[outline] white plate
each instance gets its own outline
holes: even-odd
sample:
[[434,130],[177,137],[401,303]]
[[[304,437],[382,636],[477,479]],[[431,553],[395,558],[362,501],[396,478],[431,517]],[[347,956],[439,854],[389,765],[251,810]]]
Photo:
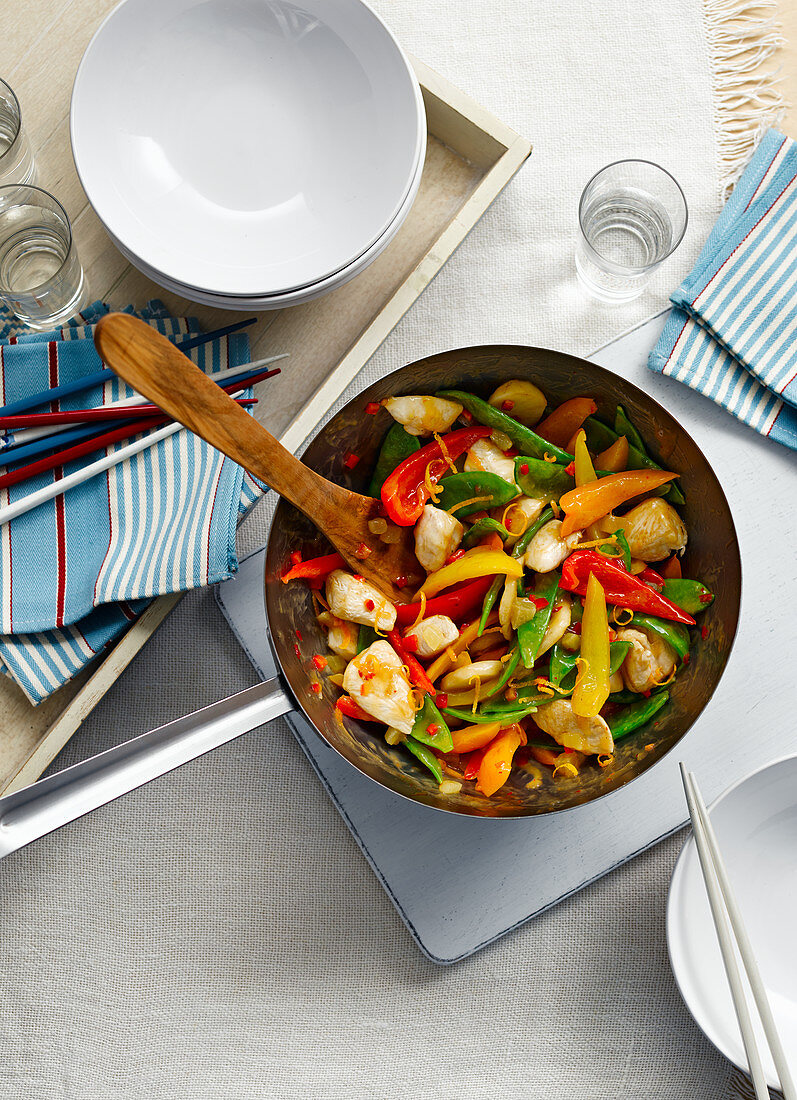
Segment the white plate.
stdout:
[[381,254],[397,233],[411,209],[422,179],[424,164],[423,159],[419,165],[409,192],[396,218],[385,234],[352,264],[324,280],[305,288],[277,295],[247,297],[215,294],[171,280],[162,273],[153,269],[134,254],[105,227],[114,244],[125,257],[146,276],[173,293],[205,305],[234,310],[258,310],[279,309],[313,300],[337,289],[360,273]]
[[[768,765],[730,788],[711,806],[711,819],[754,950],[793,1075],[797,1076],[797,880],[797,757],[789,757]],[[696,1022],[710,1041],[729,1059],[746,1072],[747,1064],[717,941],[694,842],[690,836],[673,871],[667,907],[667,937],[671,963],[680,991]],[[770,1087],[778,1087],[776,1074],[755,1009],[751,1012],[762,1052],[764,1068]],[[750,728],[750,745],[755,745],[755,730]]]
[[265,296],[311,285],[350,265],[386,233],[406,199],[425,149],[425,117],[419,86],[405,55],[378,17],[360,0],[303,0],[300,6],[281,0],[126,0],[109,15],[91,41],[78,70],[72,95],[71,134],[76,166],[89,200],[103,222],[131,253],[172,280],[220,295]]

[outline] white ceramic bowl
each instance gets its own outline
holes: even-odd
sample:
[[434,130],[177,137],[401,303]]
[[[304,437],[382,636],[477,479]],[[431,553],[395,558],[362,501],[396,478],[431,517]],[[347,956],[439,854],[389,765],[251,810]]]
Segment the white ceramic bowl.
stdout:
[[[797,955],[793,947],[797,922],[797,757],[789,757],[762,768],[726,791],[710,808],[710,815],[771,1004],[772,1010],[793,1074],[797,1078]],[[672,968],[684,1001],[704,1034],[730,1060],[746,1071],[747,1063],[709,907],[694,841],[690,836],[681,853],[673,873],[667,905],[667,939]],[[755,1009],[751,1011],[767,1080],[772,1089],[778,1087],[777,1077]],[[751,731],[751,747],[756,742]]]
[[170,280],[213,294],[262,297],[312,286],[348,267],[384,236],[406,201],[425,149],[425,117],[419,86],[404,53],[379,18],[360,0],[302,0],[301,7],[284,0],[125,0],[105,20],[88,46],[76,76],[71,105],[71,142],[80,179],[98,216],[127,251]]
[[331,276],[308,287],[276,295],[250,297],[214,294],[192,286],[188,286],[170,279],[162,273],[152,268],[135,255],[105,227],[112,241],[129,262],[150,279],[173,293],[204,305],[233,310],[262,310],[279,309],[313,300],[337,289],[360,273],[381,254],[397,233],[407,216],[418,191],[422,177],[425,162],[421,159],[409,192],[396,218],[383,236],[352,264]]

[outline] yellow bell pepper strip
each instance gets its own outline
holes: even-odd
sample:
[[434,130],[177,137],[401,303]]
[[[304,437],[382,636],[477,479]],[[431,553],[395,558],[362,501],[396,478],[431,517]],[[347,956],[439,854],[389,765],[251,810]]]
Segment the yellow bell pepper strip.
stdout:
[[430,574],[416,595],[416,600],[422,591],[428,598],[455,584],[483,576],[501,574],[515,578],[523,575],[523,565],[502,551],[490,550],[479,546],[465,552],[458,560],[442,566],[439,570]]
[[478,439],[485,438],[491,434],[489,428],[476,426],[455,431],[425,446],[405,459],[387,476],[380,490],[381,499],[390,520],[400,526],[412,526],[422,515],[424,506],[431,495],[431,488],[449,469],[449,460],[454,460],[469,449]]
[[584,430],[580,429],[577,433],[574,454],[575,478],[576,486],[582,486],[597,480],[594,467],[586,445],[586,438]]
[[561,537],[565,538],[577,531],[582,530],[611,512],[620,505],[641,494],[653,491],[680,475],[671,472],[647,469],[612,474],[590,483],[576,487],[563,495],[558,502],[565,514],[562,524]]
[[536,427],[537,434],[554,444],[569,450],[568,443],[586,419],[597,411],[597,405],[591,397],[575,397],[564,402],[556,408],[542,421]]
[[500,732],[487,749],[482,759],[478,772],[476,788],[488,798],[505,784],[509,777],[515,752],[521,745],[525,745],[527,740],[525,733],[520,725],[514,724]]
[[581,646],[577,677],[572,697],[572,713],[584,717],[592,717],[597,715],[607,700],[610,692],[610,650],[609,627],[604,590],[594,574],[590,573],[587,585],[581,633]]
[[595,457],[599,468],[611,472],[621,472],[627,469],[629,454],[629,442],[625,436],[621,436]]
[[501,721],[496,721],[491,723],[468,725],[459,730],[452,731],[453,751],[462,754],[474,751],[485,747],[494,739],[501,729]]

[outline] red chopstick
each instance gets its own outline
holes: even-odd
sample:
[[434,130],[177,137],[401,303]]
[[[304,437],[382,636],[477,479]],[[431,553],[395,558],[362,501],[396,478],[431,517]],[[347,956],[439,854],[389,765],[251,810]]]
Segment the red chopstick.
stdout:
[[[33,427],[108,420],[154,417],[163,418],[164,412],[155,404],[142,404],[125,406],[102,406],[83,409],[27,414],[19,414],[0,418],[0,429],[19,429]],[[245,408],[257,404],[257,398],[238,398],[236,402]]]
[[150,417],[134,422],[129,422],[122,426],[78,443],[69,448],[26,465],[0,476],[0,488],[4,488],[28,479],[40,473],[49,471],[91,453],[104,449],[113,443],[129,438],[168,422],[171,418],[162,414],[159,418]]

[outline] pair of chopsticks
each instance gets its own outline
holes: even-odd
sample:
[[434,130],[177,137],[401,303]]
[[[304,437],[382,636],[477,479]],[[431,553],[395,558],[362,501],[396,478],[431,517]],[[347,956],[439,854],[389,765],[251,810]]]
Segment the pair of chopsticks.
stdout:
[[734,949],[734,940],[743,964],[781,1085],[784,1100],[797,1100],[797,1091],[787,1063],[758,966],[719,849],[715,833],[694,776],[681,761],[680,767],[693,828],[693,833],[724,965],[726,971],[757,1100],[769,1100],[769,1092]]

